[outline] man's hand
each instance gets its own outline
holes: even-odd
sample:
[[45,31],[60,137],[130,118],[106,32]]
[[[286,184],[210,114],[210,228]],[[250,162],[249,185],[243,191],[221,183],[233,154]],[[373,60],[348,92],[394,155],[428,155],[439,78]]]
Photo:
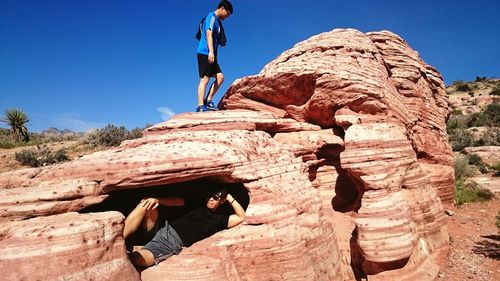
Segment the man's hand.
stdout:
[[159,200],[156,198],[144,198],[146,199],[142,199],[139,205],[144,211],[149,211],[155,209],[159,206]]
[[215,59],[215,56],[213,52],[209,52],[208,58],[208,62],[211,64],[214,63]]
[[234,197],[230,194],[228,193],[226,197],[225,202],[229,203],[233,201],[234,199]]
[[245,211],[239,203],[231,194],[228,194],[226,198],[226,202],[232,207],[235,213],[235,214],[230,215],[228,222],[228,228],[231,228],[236,226],[242,222],[244,220],[246,213]]

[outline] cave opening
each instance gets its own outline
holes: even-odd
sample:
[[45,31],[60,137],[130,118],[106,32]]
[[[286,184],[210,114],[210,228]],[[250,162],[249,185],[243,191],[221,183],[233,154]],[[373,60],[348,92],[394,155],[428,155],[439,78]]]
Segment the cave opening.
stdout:
[[331,201],[332,208],[336,211],[344,213],[353,211],[357,212],[361,206],[361,199],[364,193],[361,189],[362,183],[356,183],[357,179],[349,175],[347,171],[344,170],[339,167],[337,170],[339,174],[335,183],[335,195]]
[[[211,194],[221,189],[225,189],[229,193],[239,202],[242,207],[246,210],[250,202],[250,198],[249,193],[242,183],[236,182],[225,182],[211,178],[203,178],[199,179],[183,182],[157,186],[129,189],[119,190],[110,192],[108,197],[102,202],[82,209],[79,213],[84,213],[114,211],[118,211],[127,217],[142,199],[147,198],[178,197],[184,198],[186,203],[183,207],[166,207],[161,205],[158,207],[160,214],[163,214],[162,218],[168,220],[173,220],[185,214],[196,206],[204,205]],[[234,210],[227,204],[223,204],[218,211],[223,214],[232,214]]]
[[[167,221],[172,221],[186,214],[198,206],[206,206],[208,198],[217,191],[224,189],[234,197],[246,211],[250,201],[249,193],[242,183],[236,182],[227,183],[213,178],[202,178],[195,180],[165,185],[112,191],[104,201],[98,204],[90,206],[80,211],[83,213],[98,212],[115,211],[121,212],[126,218],[142,200],[146,198],[156,198],[179,197],[184,198],[184,206],[166,206],[158,205],[158,211],[159,217],[156,219],[159,227],[163,227]],[[134,233],[126,239],[126,246],[128,251],[133,251],[135,247],[144,245],[150,241],[152,237],[149,237],[147,231],[141,230]],[[229,215],[234,213],[233,208],[228,204],[223,204],[215,211],[220,214]]]

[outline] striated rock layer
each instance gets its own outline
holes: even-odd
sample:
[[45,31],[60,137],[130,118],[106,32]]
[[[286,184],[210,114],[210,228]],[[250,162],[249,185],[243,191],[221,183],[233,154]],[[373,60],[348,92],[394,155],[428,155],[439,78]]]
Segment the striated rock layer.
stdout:
[[[6,280],[35,280],[47,278],[53,280],[300,280],[352,280],[366,277],[370,280],[434,280],[447,251],[448,239],[442,203],[452,203],[453,183],[452,153],[446,137],[445,121],[449,112],[442,79],[437,71],[423,62],[401,37],[386,31],[364,34],[355,30],[338,29],[318,35],[298,44],[267,65],[259,74],[234,81],[221,102],[222,111],[202,113],[185,113],[146,129],[142,138],[124,142],[119,147],[85,156],[70,162],[49,167],[22,170],[0,174],[0,266]],[[122,236],[124,212],[76,213],[89,207],[102,206],[117,192],[148,191],[156,188],[172,192],[201,180],[220,183],[240,183],[250,196],[245,222],[238,227],[220,232],[183,250],[180,254],[138,274],[127,259]]]
[[6,222],[0,225],[0,269],[2,273],[2,280],[132,280],[140,280],[140,276],[124,254],[125,246],[122,235],[123,227],[123,216],[115,211],[88,215],[69,213],[44,217],[39,217],[26,220]]
[[[450,113],[441,76],[436,70],[422,61],[403,39],[388,31],[364,33],[350,29],[338,29],[318,35],[299,43],[270,63],[257,75],[236,80],[227,92],[220,106],[227,109],[244,108],[269,112],[278,116],[318,125],[324,130],[329,130],[343,139],[343,152],[315,153],[320,159],[308,166],[312,179],[319,190],[335,189],[334,200],[323,198],[335,209],[354,217],[355,226],[352,233],[345,233],[347,238],[340,238],[341,249],[351,249],[352,265],[362,264],[363,273],[374,279],[398,276],[398,280],[433,279],[438,271],[438,264],[447,253],[448,240],[442,203],[451,204],[453,199],[453,156],[447,138],[445,121]],[[340,176],[345,183],[332,185],[332,180]],[[348,237],[353,237],[356,242],[347,244]]]

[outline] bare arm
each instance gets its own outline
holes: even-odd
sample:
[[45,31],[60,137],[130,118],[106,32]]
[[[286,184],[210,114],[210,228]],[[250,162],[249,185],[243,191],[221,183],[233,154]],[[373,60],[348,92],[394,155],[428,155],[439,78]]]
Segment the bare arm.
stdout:
[[213,43],[212,30],[208,29],[206,31],[207,45],[208,43],[209,52],[208,59],[209,63],[213,63],[215,60],[214,48]]
[[152,210],[157,208],[160,204],[164,206],[184,206],[185,203],[184,198],[180,197],[167,197],[163,198],[147,198],[143,199],[139,205],[140,206],[146,211]]
[[235,213],[235,214],[230,215],[228,222],[228,228],[231,228],[236,226],[240,224],[244,220],[246,213],[242,206],[235,200],[231,194],[228,194],[226,198],[226,202],[231,205]]
[[168,197],[164,198],[158,198],[160,204],[164,206],[184,206],[185,202],[184,198],[180,197]]

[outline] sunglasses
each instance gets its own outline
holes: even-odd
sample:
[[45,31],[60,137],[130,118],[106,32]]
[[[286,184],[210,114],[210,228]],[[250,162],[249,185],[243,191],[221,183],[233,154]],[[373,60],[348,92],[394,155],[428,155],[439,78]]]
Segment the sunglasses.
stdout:
[[223,199],[221,197],[217,195],[210,196],[212,197],[212,198],[218,201],[221,201]]

